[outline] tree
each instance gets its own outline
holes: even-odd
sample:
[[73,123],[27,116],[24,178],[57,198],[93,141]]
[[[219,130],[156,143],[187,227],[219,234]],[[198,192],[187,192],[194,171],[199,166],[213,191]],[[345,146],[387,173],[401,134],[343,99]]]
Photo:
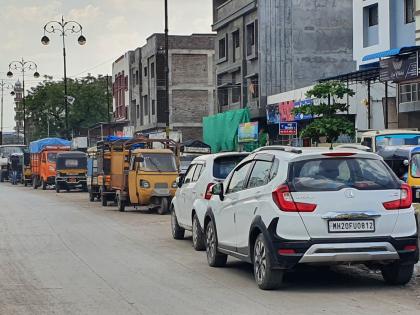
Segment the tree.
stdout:
[[314,119],[307,127],[302,130],[301,135],[302,138],[310,138],[319,143],[321,137],[325,137],[327,142],[331,144],[331,147],[340,135],[346,135],[353,136],[355,131],[353,123],[347,119],[345,115],[339,113],[348,112],[349,108],[348,104],[340,102],[346,95],[353,96],[355,94],[353,90],[346,87],[343,83],[335,81],[331,81],[319,83],[306,93],[307,98],[313,98],[321,100],[319,105],[305,105],[294,109],[292,114],[297,115],[301,114],[306,115],[312,115]]
[[[63,81],[55,82],[49,78],[45,78],[45,80],[37,86],[31,89],[26,99],[26,109],[29,138],[32,140],[48,136],[48,131],[51,136],[65,137],[65,126],[64,85]],[[68,94],[76,99],[73,104],[68,104],[69,130],[75,135],[81,135],[85,134],[85,130],[96,123],[108,120],[107,97],[107,82],[106,77],[101,76],[97,77],[88,76],[80,79],[68,79]],[[108,101],[112,102],[112,98]]]

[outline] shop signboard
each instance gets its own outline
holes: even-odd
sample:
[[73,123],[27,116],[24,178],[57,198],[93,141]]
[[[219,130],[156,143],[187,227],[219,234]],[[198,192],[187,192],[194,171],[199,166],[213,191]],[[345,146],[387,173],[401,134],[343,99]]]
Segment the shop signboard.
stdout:
[[280,120],[279,104],[272,104],[266,106],[267,120],[267,124],[279,124]]
[[417,53],[411,53],[413,54],[399,56],[386,59],[380,61],[380,80],[384,82],[387,81],[400,81],[412,79],[417,78],[418,74]]
[[[298,108],[302,106],[311,105],[313,105],[313,100],[311,99],[303,99],[305,100],[295,101],[294,104],[294,108]],[[297,114],[299,115],[295,115],[294,120],[295,121],[308,120],[313,118],[312,115],[311,115]]]
[[239,125],[238,132],[238,142],[240,143],[257,142],[258,140],[258,122],[249,122],[247,123],[243,123]]
[[297,135],[297,123],[295,122],[281,122],[279,126],[279,135],[287,136],[296,135]]

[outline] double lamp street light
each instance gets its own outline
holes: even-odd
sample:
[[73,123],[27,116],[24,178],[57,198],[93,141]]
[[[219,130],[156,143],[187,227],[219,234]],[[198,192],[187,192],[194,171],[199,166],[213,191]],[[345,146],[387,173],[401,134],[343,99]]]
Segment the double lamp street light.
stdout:
[[11,96],[15,95],[15,92],[13,91],[14,87],[9,83],[5,82],[2,80],[0,81],[1,99],[1,108],[0,110],[1,114],[1,118],[0,137],[0,145],[3,145],[3,138],[4,118],[4,100],[3,98],[5,89],[6,90],[12,90],[10,93]]
[[45,34],[48,33],[53,34],[53,33],[57,34],[62,37],[63,54],[64,68],[64,94],[65,116],[65,135],[68,139],[70,138],[69,134],[68,113],[68,105],[67,84],[66,61],[66,55],[65,36],[72,34],[80,34],[78,38],[78,43],[83,46],[86,42],[86,38],[83,36],[81,24],[75,21],[64,21],[64,17],[62,17],[61,21],[50,21],[44,25],[44,35],[41,39],[41,43],[44,45],[48,45],[50,41],[49,37]]

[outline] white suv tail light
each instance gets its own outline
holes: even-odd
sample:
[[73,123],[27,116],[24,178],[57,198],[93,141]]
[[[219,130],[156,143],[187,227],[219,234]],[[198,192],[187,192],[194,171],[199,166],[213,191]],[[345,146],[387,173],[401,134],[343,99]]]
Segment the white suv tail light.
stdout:
[[204,196],[205,201],[206,200],[210,200],[212,196],[212,189],[215,184],[213,183],[209,183],[207,186]]
[[393,210],[406,209],[411,207],[412,203],[412,192],[411,188],[408,184],[404,183],[401,186],[401,195],[400,199],[383,203],[384,208],[388,210]]
[[312,212],[316,210],[317,205],[315,204],[295,202],[290,191],[289,187],[285,184],[277,188],[272,194],[273,200],[281,211],[290,212]]

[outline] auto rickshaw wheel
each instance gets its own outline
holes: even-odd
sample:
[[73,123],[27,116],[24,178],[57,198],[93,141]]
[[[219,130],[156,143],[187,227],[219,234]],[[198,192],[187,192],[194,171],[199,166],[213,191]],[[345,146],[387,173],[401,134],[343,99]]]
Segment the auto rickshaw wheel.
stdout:
[[125,207],[126,205],[124,200],[122,200],[120,194],[117,193],[116,195],[118,210],[121,212],[125,212]]
[[159,208],[158,206],[157,212],[158,214],[163,215],[169,212],[169,203],[168,198],[164,197],[162,199],[161,197]]
[[89,193],[89,200],[90,202],[94,202],[95,198],[94,194],[93,194],[91,190]]
[[42,190],[46,190],[47,188],[47,184],[42,178],[41,180]]

